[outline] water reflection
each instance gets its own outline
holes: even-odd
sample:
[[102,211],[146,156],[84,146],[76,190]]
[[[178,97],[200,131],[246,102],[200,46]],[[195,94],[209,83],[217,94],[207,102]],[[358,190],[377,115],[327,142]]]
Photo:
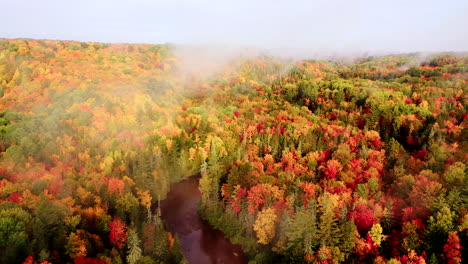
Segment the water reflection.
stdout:
[[171,185],[171,191],[167,194],[167,199],[161,202],[162,217],[170,230],[178,234],[181,244],[183,254],[185,255],[190,264],[201,264],[218,263],[233,264],[248,263],[240,247],[236,245],[231,244],[229,240],[225,238],[222,232],[214,229],[207,223],[200,218],[197,212],[197,209],[200,202],[200,194],[198,188],[198,184],[199,178],[195,176],[181,182]]

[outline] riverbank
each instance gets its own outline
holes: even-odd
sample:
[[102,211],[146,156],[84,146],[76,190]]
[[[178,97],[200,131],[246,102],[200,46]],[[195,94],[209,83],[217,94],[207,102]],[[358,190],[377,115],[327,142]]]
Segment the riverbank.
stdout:
[[238,264],[247,263],[247,260],[240,246],[232,244],[224,235],[220,230],[216,230],[198,215],[198,209],[200,202],[200,193],[198,188],[199,180],[199,175],[195,175],[187,179],[171,185],[171,189],[165,200],[161,201],[161,208],[162,218],[171,232],[178,235],[182,250],[182,252],[190,264],[204,263],[215,263]]

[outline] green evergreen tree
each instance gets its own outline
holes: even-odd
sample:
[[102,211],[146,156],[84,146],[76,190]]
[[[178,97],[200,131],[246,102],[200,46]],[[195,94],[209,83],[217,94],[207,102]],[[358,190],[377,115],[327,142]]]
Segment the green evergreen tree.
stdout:
[[320,245],[331,246],[338,245],[342,235],[338,227],[338,219],[335,214],[335,207],[333,201],[332,201],[335,197],[325,192],[325,194],[320,198],[322,198],[319,202],[319,212],[321,213],[319,219],[319,228],[318,232],[320,243]]
[[136,264],[142,257],[142,250],[140,246],[141,241],[139,239],[137,231],[133,228],[129,228],[128,232],[127,241],[127,245],[128,249],[127,254],[127,262],[130,264]]

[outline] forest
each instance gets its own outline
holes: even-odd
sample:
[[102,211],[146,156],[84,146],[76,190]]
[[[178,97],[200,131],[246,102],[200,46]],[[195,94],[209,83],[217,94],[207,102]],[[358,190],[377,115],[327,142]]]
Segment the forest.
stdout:
[[468,54],[447,53],[425,56],[415,53],[347,59],[295,60],[266,55],[235,58],[209,75],[183,71],[181,59],[172,45],[127,44],[21,39],[0,39],[0,263],[148,264],[155,263],[186,263],[177,235],[169,231],[161,217],[159,203],[165,199],[171,184],[199,174],[200,216],[242,248],[250,263],[387,263],[391,264],[458,263],[468,259],[468,96]]

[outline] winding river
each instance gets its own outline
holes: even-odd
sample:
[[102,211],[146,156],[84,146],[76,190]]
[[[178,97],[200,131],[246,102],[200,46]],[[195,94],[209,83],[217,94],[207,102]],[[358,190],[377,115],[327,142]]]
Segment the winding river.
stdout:
[[168,227],[170,231],[177,234],[180,240],[182,252],[190,264],[202,264],[217,263],[234,264],[247,263],[247,259],[243,253],[240,246],[232,244],[224,235],[221,231],[214,229],[205,221],[200,218],[197,211],[200,201],[200,193],[198,187],[200,177],[196,175],[177,183],[171,185],[171,190],[164,201],[161,201],[161,206],[162,218]]

